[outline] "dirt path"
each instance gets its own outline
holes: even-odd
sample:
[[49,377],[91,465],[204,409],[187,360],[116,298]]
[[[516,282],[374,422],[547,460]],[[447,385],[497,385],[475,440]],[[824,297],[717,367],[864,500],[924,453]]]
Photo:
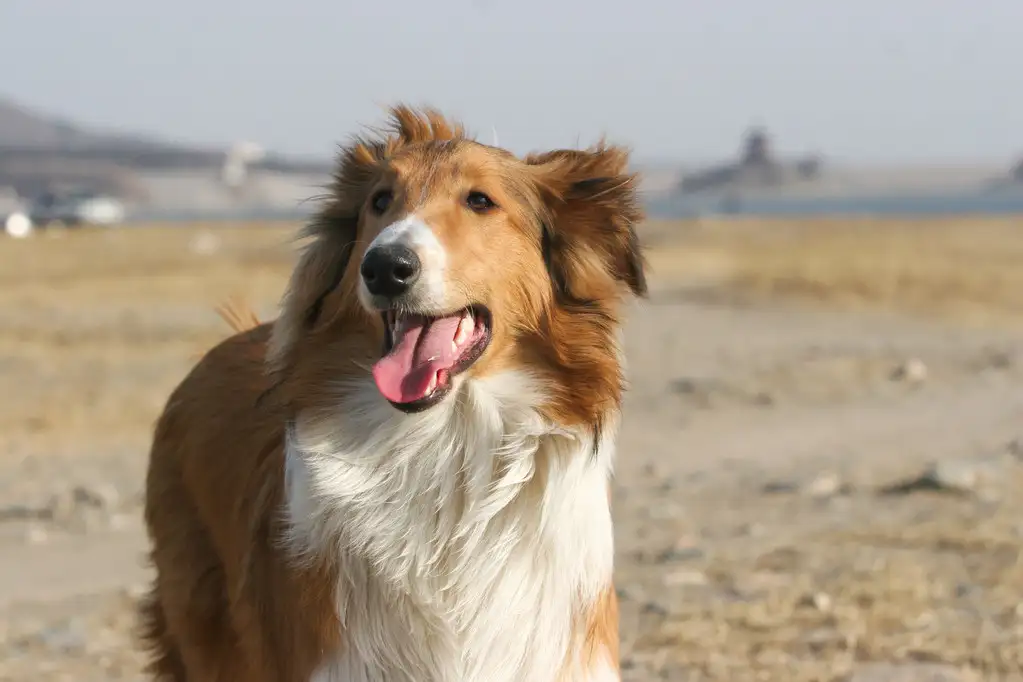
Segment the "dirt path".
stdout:
[[[632,385],[621,444],[615,500],[626,678],[632,680],[827,680],[940,679],[955,666],[969,665],[993,679],[1010,679],[1023,645],[1011,590],[1023,582],[1018,549],[1023,505],[1010,494],[1020,479],[1012,444],[1023,432],[1023,335],[955,328],[877,315],[843,315],[784,307],[740,309],[699,300],[683,292],[662,291],[632,313],[627,339]],[[50,459],[26,438],[19,457],[0,460],[0,680],[139,680],[139,657],[129,645],[131,606],[145,577],[138,499],[145,444],[141,431],[120,439],[117,454],[67,446]],[[921,473],[934,460],[940,463],[936,491],[882,496],[884,486]],[[53,499],[53,480],[71,488]],[[870,660],[895,667],[865,668]]]

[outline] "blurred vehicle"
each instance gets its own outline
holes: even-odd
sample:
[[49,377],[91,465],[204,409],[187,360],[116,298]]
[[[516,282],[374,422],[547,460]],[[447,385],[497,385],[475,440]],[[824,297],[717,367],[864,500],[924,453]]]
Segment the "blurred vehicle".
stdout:
[[125,211],[123,204],[114,197],[85,190],[72,190],[61,192],[47,192],[34,199],[28,210],[28,218],[33,225],[39,228],[50,226],[76,227],[86,225],[112,225],[124,221]]
[[33,229],[32,223],[28,216],[23,211],[15,211],[5,216],[3,221],[4,231],[9,237],[16,238],[23,238],[29,236]]

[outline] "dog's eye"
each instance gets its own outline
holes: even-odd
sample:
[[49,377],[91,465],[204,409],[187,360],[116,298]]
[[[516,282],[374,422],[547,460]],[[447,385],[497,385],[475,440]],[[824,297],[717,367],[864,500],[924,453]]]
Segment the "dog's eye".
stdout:
[[472,210],[478,213],[486,212],[495,207],[496,205],[486,194],[476,191],[471,191],[466,198],[466,205]]
[[393,200],[393,193],[389,190],[381,190],[374,194],[370,202],[371,210],[378,215],[381,215],[387,211]]

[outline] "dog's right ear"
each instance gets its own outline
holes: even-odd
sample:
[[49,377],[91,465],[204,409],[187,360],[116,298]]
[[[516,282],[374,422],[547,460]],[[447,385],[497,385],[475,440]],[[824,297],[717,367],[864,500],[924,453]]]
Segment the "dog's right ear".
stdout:
[[335,291],[339,289],[351,259],[358,232],[358,219],[331,222],[332,228],[327,230],[322,211],[299,236],[312,238],[304,247],[282,298],[279,317],[274,323],[268,349],[267,360],[272,370],[280,369],[299,337],[315,328],[324,316],[324,309],[327,301]]
[[338,293],[337,299],[344,299],[346,274],[358,239],[361,209],[381,163],[389,151],[386,140],[373,141],[357,138],[342,151],[324,204],[299,235],[299,239],[308,238],[282,299],[280,314],[274,325],[268,348],[267,360],[271,371],[282,369],[296,341],[301,335],[312,331],[327,317],[332,317],[336,310],[328,310],[330,304],[336,306],[334,294]]

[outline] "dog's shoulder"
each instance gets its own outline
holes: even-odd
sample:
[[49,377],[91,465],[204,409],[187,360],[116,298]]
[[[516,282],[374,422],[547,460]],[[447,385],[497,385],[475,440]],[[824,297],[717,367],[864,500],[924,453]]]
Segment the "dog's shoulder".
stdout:
[[164,411],[164,417],[173,418],[212,420],[218,422],[238,419],[265,402],[262,398],[269,393],[273,383],[266,369],[265,357],[272,326],[267,322],[228,337],[210,349],[191,370],[170,395]]
[[[266,370],[265,355],[272,325],[264,323],[229,337],[208,351],[173,391],[156,425],[151,456],[152,468],[158,470],[169,466],[190,480],[210,488],[207,493],[216,496],[259,471],[270,477],[283,463],[284,412],[275,395],[273,379]],[[193,494],[203,495],[203,491],[192,490]]]

